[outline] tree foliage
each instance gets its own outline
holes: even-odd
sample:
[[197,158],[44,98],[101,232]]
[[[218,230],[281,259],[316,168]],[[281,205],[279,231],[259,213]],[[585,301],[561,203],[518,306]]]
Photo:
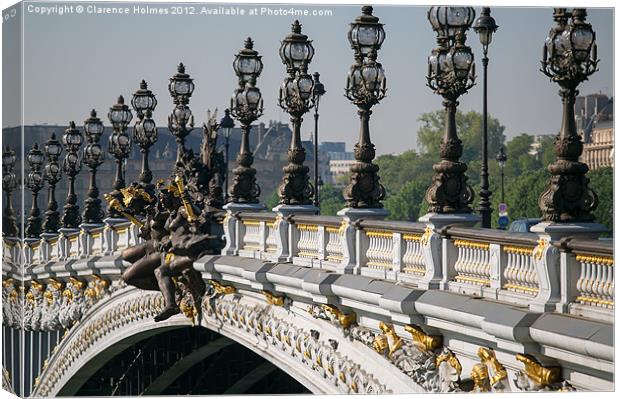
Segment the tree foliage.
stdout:
[[[457,111],[456,116],[457,132],[459,137],[463,144],[463,154],[461,158],[463,162],[469,162],[481,158],[482,151],[481,147],[483,130],[483,119],[481,114],[474,111],[465,113]],[[445,117],[444,109],[436,111],[422,114],[418,119],[424,125],[418,130],[417,137],[417,141],[422,153],[430,154],[437,160],[439,156],[439,146],[444,135]],[[498,120],[489,115],[488,122],[488,154],[496,154],[505,140],[504,132],[505,128]]]

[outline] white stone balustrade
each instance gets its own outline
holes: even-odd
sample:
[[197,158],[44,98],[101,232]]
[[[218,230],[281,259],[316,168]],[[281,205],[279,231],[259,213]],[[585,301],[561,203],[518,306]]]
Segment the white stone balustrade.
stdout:
[[329,226],[324,228],[327,234],[327,243],[325,248],[326,258],[327,262],[341,263],[343,259],[343,241],[342,237],[344,232],[340,226],[338,227]]
[[576,283],[576,288],[578,295],[575,301],[581,304],[614,310],[614,290],[615,286],[614,279],[614,261],[613,257],[591,255],[585,254],[579,254],[575,256],[580,265],[580,276]]
[[534,261],[533,256],[534,247],[505,245],[502,250],[507,254],[507,259],[503,274],[505,279],[505,283],[502,288],[509,291],[531,296],[537,295],[539,291],[539,280]]
[[366,255],[366,261],[364,265],[366,267],[374,269],[392,270],[393,266],[394,250],[394,235],[392,232],[375,230],[364,231],[367,238],[368,236],[368,247],[365,253]]
[[490,250],[490,244],[474,241],[458,239],[454,241],[454,245],[458,250],[458,256],[454,266],[456,273],[454,280],[461,283],[469,284],[479,286],[490,287],[491,283]]
[[308,259],[319,259],[320,255],[320,248],[319,227],[318,225],[302,224],[295,224],[294,227],[299,231],[299,240],[297,243],[297,252],[295,256]]
[[406,274],[422,277],[426,274],[426,265],[423,251],[422,234],[404,234],[403,237],[404,253],[402,259],[402,272]]

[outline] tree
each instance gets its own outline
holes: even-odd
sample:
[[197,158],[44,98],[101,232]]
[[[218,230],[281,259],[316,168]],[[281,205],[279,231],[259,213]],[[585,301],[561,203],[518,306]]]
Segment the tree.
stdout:
[[590,172],[586,175],[590,180],[590,188],[597,194],[598,200],[598,205],[594,212],[595,221],[604,225],[610,230],[611,235],[613,235],[613,169],[609,167],[605,167]]
[[[457,133],[463,144],[463,154],[461,158],[462,162],[468,162],[472,160],[481,158],[481,149],[483,121],[482,114],[472,111],[465,113],[457,111],[456,115]],[[424,125],[417,131],[417,141],[423,153],[432,154],[435,160],[439,160],[439,146],[442,140],[444,134],[445,118],[445,113],[442,109],[436,111],[422,114],[418,119]],[[488,122],[488,154],[496,154],[505,140],[504,132],[505,126],[501,125],[499,121],[489,115]]]
[[399,191],[393,195],[388,196],[385,202],[385,208],[391,213],[387,218],[391,220],[412,221],[417,221],[420,215],[421,204],[423,203],[426,190],[428,186],[426,182],[419,180],[412,180],[406,183],[405,183]]
[[[539,169],[534,171],[527,171],[516,177],[506,180],[506,202],[508,206],[508,213],[511,221],[521,218],[537,218],[541,217],[541,212],[538,205],[538,198],[545,189],[549,174],[546,169]],[[499,203],[499,196],[494,196],[494,204]],[[494,208],[497,209],[497,204]]]
[[342,189],[331,184],[324,184],[321,189],[320,194],[320,201],[321,215],[336,216],[338,211],[344,208],[344,199],[342,193]]

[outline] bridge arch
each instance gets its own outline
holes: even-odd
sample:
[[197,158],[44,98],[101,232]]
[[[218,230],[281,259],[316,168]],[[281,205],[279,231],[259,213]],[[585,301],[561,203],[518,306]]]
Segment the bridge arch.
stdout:
[[[241,292],[235,294],[204,299],[202,303],[202,319],[199,324],[251,350],[289,375],[313,393],[379,393],[423,391],[418,385],[403,375],[392,365],[369,348],[357,342],[344,338],[341,331],[326,321],[313,318],[305,312],[272,305],[265,302],[264,298],[251,291]],[[181,314],[162,322],[155,323],[152,318],[164,307],[160,293],[142,291],[127,287],[114,293],[91,308],[78,324],[71,328],[50,357],[47,366],[41,374],[32,396],[67,396],[75,393],[89,376],[93,375],[103,364],[135,342],[167,331],[193,325],[192,321]]]

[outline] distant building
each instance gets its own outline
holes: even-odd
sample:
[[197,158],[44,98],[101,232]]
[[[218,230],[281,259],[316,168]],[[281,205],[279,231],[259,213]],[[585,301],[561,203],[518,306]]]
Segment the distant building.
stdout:
[[354,156],[353,152],[346,152],[346,142],[336,142],[327,141],[319,143],[319,174],[324,183],[337,184],[334,178],[331,167],[331,161],[338,161],[353,160]]
[[342,176],[345,176],[349,174],[351,169],[351,166],[357,162],[353,159],[348,159],[346,160],[330,160],[329,163],[330,178],[330,182],[335,185],[343,185]]
[[614,137],[613,118],[613,98],[609,98],[603,94],[593,94],[585,96],[578,96],[575,103],[575,119],[578,131],[584,143],[584,150],[580,160],[587,164],[593,170],[603,167],[613,167],[613,141]]

